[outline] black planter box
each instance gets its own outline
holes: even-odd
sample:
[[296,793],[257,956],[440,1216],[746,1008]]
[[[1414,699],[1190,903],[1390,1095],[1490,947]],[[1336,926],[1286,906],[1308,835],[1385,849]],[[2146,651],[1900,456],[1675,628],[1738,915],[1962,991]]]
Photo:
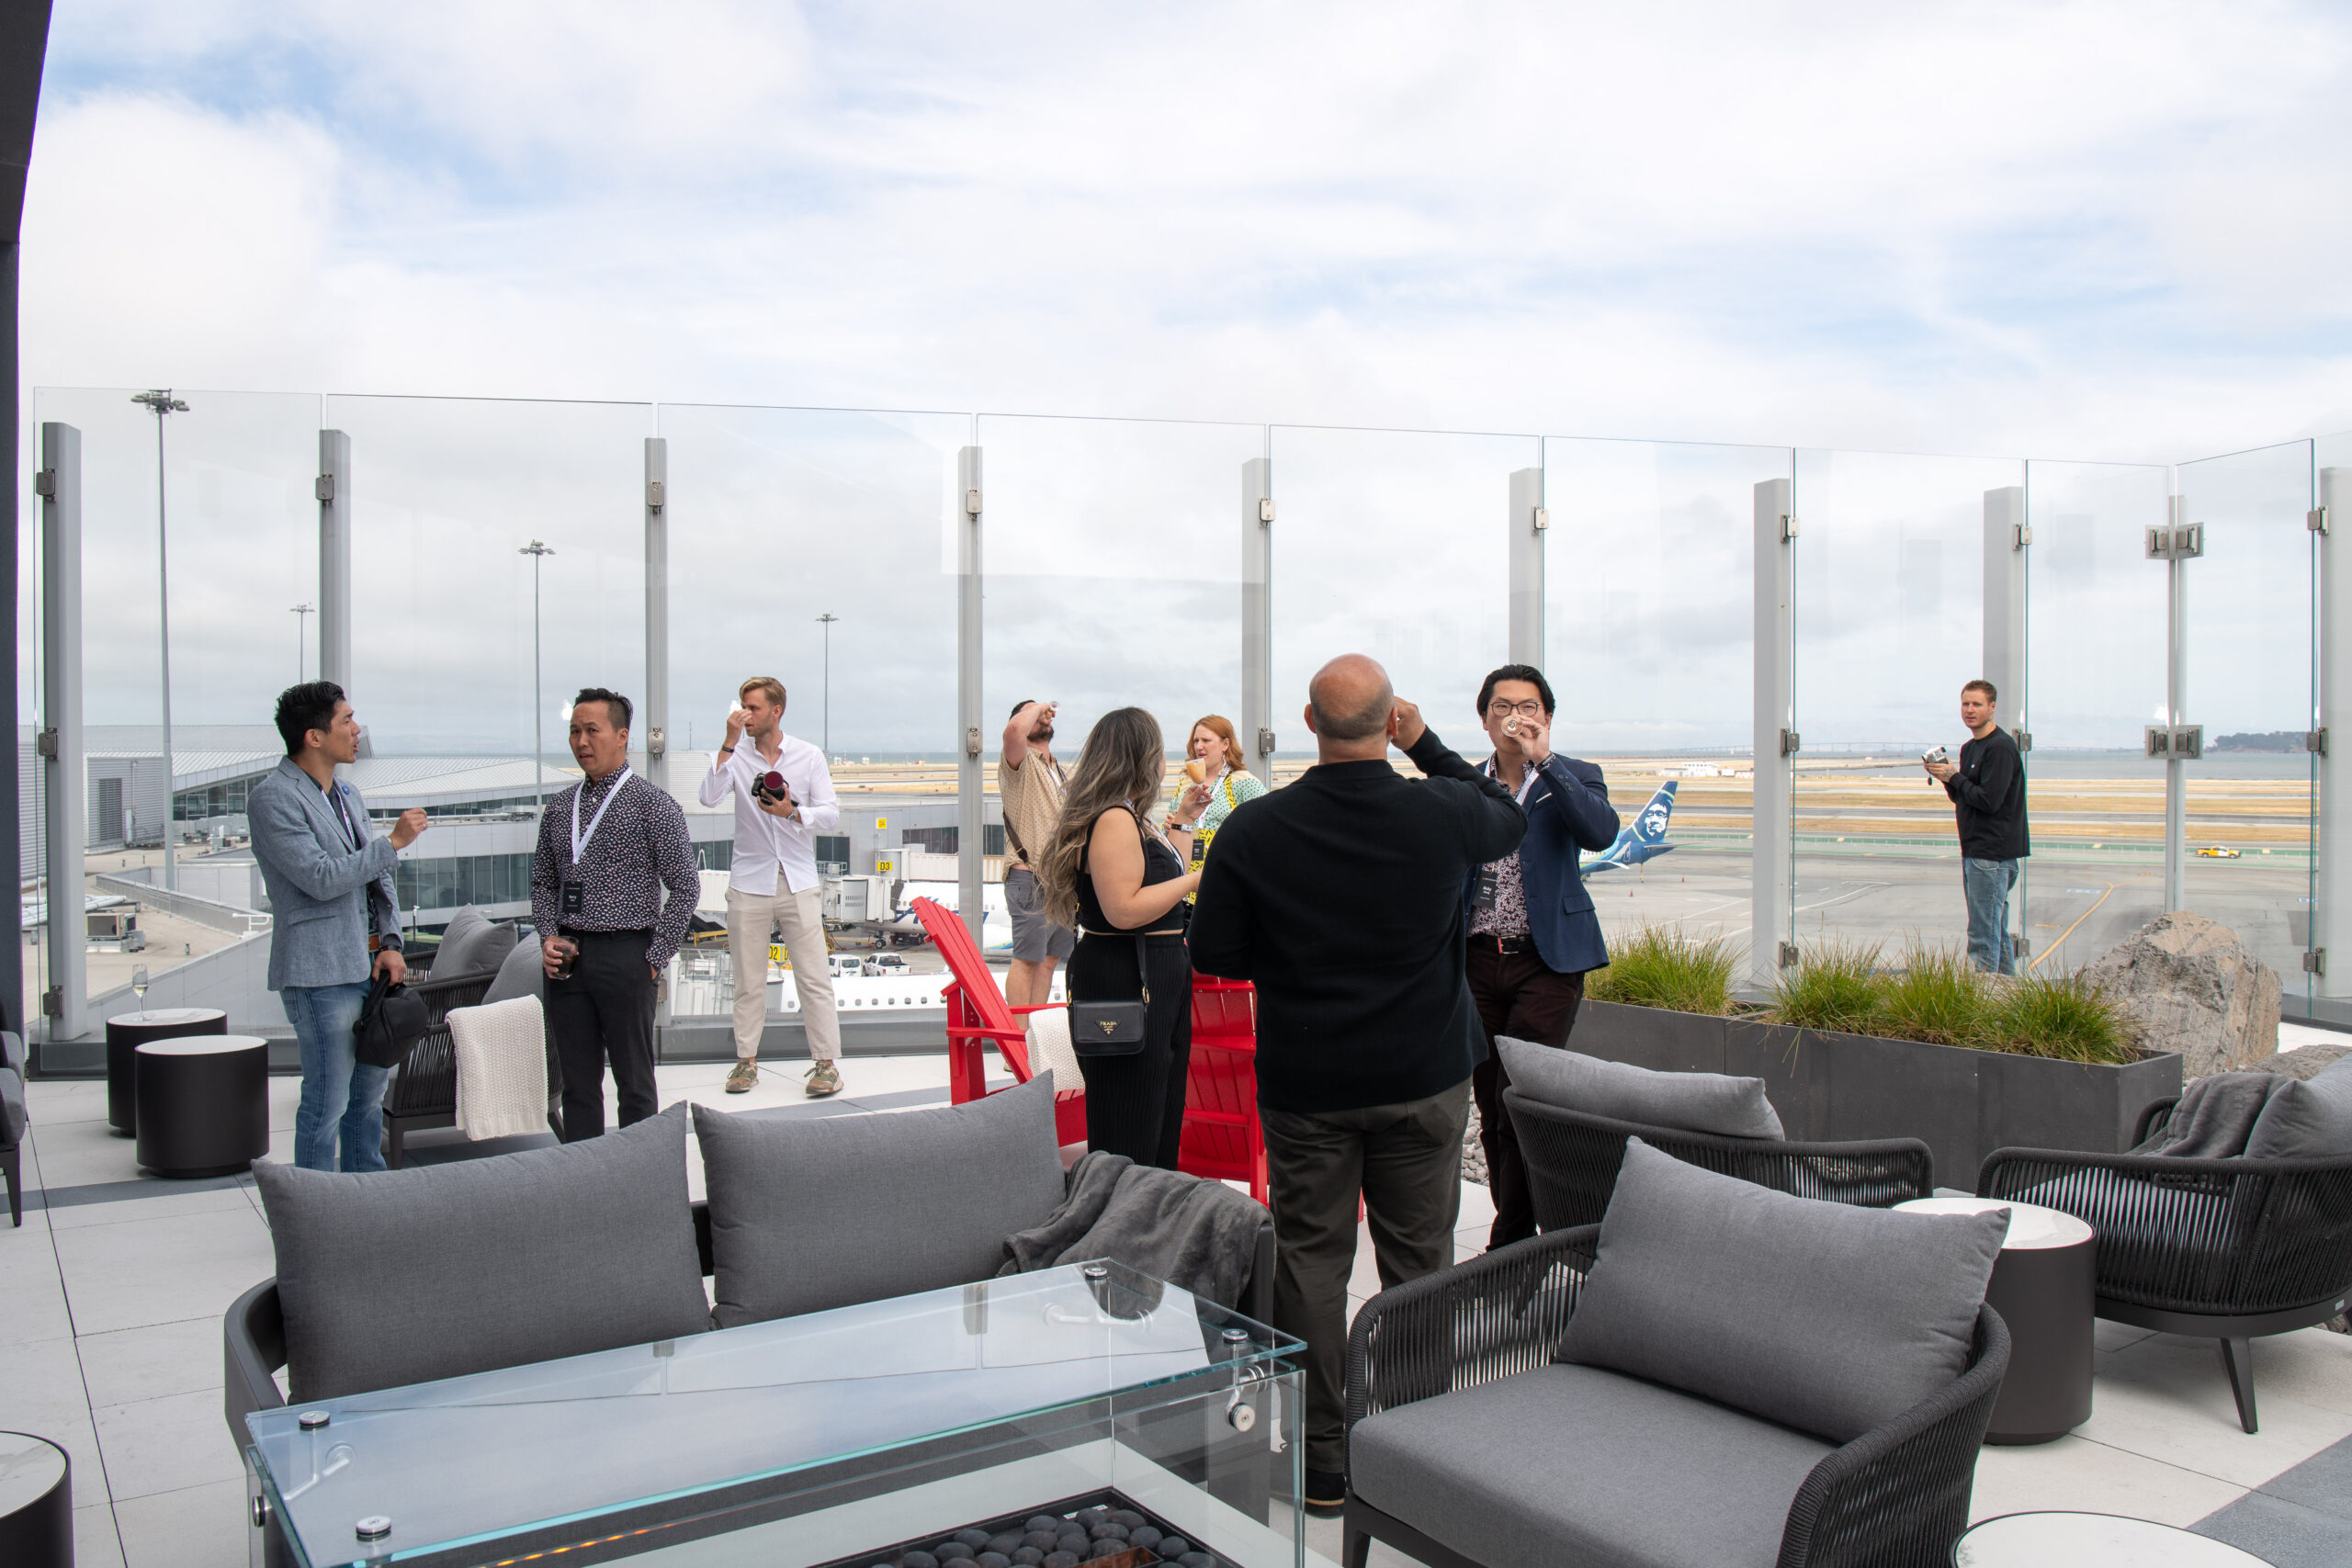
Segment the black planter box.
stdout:
[[2140,1113],[2153,1101],[2179,1095],[2184,1082],[2182,1060],[2176,1053],[2153,1054],[2120,1066],[2088,1064],[1588,1001],[1579,1011],[1569,1048],[1598,1057],[1664,1071],[1703,1071],[1759,1077],[1790,1140],[1832,1142],[1912,1136],[1929,1145],[1939,1185],[1973,1191],[1981,1160],[1998,1147],[2022,1146],[2109,1154],[2124,1151]]

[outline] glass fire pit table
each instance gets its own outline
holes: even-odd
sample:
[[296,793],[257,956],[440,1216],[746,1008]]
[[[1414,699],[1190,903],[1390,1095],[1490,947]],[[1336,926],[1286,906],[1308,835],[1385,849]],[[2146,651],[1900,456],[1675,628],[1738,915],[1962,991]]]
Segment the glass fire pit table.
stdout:
[[1088,1263],[666,1341],[248,1415],[255,1562],[415,1564],[422,1568],[630,1560],[688,1568],[1301,1568],[1304,1540],[1299,1495],[1300,1343],[1115,1263]]

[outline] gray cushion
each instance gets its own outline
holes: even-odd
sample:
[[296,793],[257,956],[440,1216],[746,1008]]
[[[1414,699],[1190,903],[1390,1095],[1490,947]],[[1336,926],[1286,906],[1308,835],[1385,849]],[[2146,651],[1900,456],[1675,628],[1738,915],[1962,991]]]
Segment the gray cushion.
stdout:
[[1832,1449],[1827,1443],[1652,1384],[1593,1368],[1555,1365],[1387,1410],[1360,1422],[1350,1434],[1350,1484],[1367,1502],[1482,1564],[1573,1563],[1615,1568],[1773,1568],[1789,1507],[1810,1470]]
[[1507,1037],[1498,1037],[1496,1045],[1511,1082],[1525,1097],[1558,1107],[1623,1122],[1729,1136],[1779,1140],[1784,1136],[1781,1123],[1767,1099],[1761,1078],[1688,1072],[1659,1072]]
[[20,1142],[28,1122],[23,1079],[15,1068],[0,1066],[0,1147],[11,1147]]
[[688,1200],[682,1105],[594,1140],[469,1161],[356,1175],[316,1172],[266,1161],[254,1167],[275,1246],[292,1393],[297,1400],[329,1398],[694,1334],[709,1326]]
[[2288,1081],[2265,1106],[2245,1145],[2245,1155],[2254,1157],[2311,1158],[2352,1156],[2352,1056],[2347,1056],[2307,1081]]
[[14,1032],[0,1031],[0,1065],[14,1069],[21,1075],[27,1070],[26,1050],[21,1037]]
[[516,931],[513,923],[492,924],[485,919],[469,905],[451,919],[431,969],[433,978],[443,979],[495,971],[516,944]]
[[534,942],[516,943],[502,962],[496,975],[482,999],[482,1006],[529,996],[544,999],[545,976],[539,942]]
[[1792,1197],[1688,1165],[1632,1138],[1599,1235],[1597,1258],[1561,1345],[1565,1359],[1645,1377],[1841,1444],[1889,1420],[1954,1381],[1964,1369],[1986,1283],[2007,1228],[2007,1210],[1964,1215],[1894,1213]]
[[1006,1258],[1006,1237],[1041,1224],[1063,1198],[1063,1174],[1055,1138],[1052,1077],[1043,1072],[1025,1084],[963,1105],[893,1113],[816,1117],[786,1111],[729,1113],[695,1106],[695,1124],[705,1165],[713,1243],[715,1321],[725,1327],[979,1280],[992,1276]]

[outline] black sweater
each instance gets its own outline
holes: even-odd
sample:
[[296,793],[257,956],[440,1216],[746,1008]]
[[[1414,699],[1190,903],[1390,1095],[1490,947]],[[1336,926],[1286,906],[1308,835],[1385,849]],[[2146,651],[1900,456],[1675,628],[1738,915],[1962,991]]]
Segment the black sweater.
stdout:
[[1206,860],[1189,939],[1196,969],[1256,983],[1258,1005],[1257,1081],[1261,1106],[1295,1113],[1336,1111],[1421,1100],[1464,1081],[1485,1052],[1464,969],[1463,885],[1472,868],[1511,853],[1525,834],[1525,816],[1510,795],[1426,732],[1407,755],[1429,778],[1408,781],[1385,760],[1318,764],[1290,786],[1246,803],[1227,817]]
[[1982,739],[1973,739],[1961,749],[1957,774],[1944,784],[1948,795],[1956,804],[1960,844],[1963,857],[1992,860],[2015,860],[2030,855],[2026,804],[2026,782],[2020,750],[2009,734],[1996,727]]

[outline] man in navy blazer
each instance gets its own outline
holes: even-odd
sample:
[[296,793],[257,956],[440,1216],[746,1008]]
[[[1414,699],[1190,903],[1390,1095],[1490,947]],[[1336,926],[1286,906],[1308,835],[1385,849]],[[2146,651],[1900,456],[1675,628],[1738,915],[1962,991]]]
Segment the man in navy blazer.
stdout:
[[1487,675],[1478,698],[1479,716],[1495,747],[1483,769],[1516,795],[1527,815],[1527,834],[1513,855],[1477,867],[1465,882],[1466,978],[1487,1037],[1487,1055],[1474,1070],[1473,1084],[1495,1213],[1489,1246],[1496,1248],[1535,1234],[1532,1204],[1516,1134],[1500,1096],[1510,1081],[1492,1040],[1503,1036],[1565,1047],[1582,998],[1586,973],[1609,963],[1605,942],[1579,871],[1580,852],[1606,850],[1621,827],[1599,766],[1554,753],[1549,746],[1555,695],[1540,670],[1513,663]]
[[323,680],[289,688],[279,696],[275,719],[288,756],[250,789],[247,807],[252,845],[273,915],[267,986],[277,991],[297,1036],[302,1080],[295,1135],[296,1165],[307,1169],[352,1172],[382,1170],[380,1103],[389,1071],[356,1062],[354,1032],[375,973],[400,984],[405,975],[392,874],[397,852],[427,826],[422,809],[403,811],[385,838],[375,838],[358,789],[335,776],[336,764],[356,761],[361,728],[340,687]]

